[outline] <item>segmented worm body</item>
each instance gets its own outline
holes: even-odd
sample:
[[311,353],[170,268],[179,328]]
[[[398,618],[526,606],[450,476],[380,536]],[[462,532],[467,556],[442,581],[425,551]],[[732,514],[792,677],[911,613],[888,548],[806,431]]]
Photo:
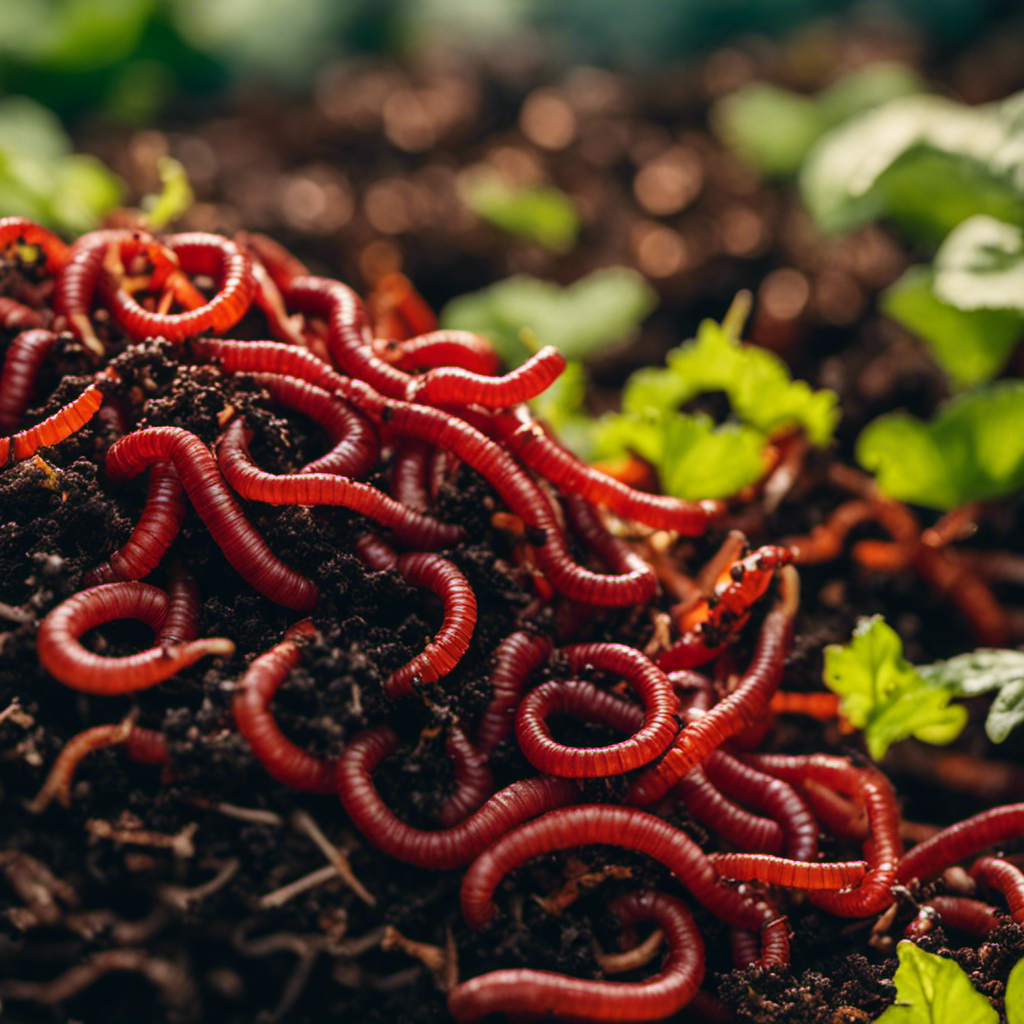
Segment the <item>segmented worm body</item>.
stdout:
[[448,1008],[457,1022],[469,1022],[494,1013],[608,1021],[655,1021],[671,1016],[692,1001],[704,976],[704,943],[689,911],[680,900],[660,892],[645,890],[618,897],[608,907],[624,927],[651,920],[662,930],[669,950],[660,970],[650,978],[635,982],[614,982],[576,979],[548,971],[517,969],[490,972],[458,985],[449,995]]
[[981,857],[971,868],[971,877],[976,881],[1001,893],[1006,900],[1011,918],[1018,924],[1024,924],[1024,872],[1014,864],[1000,857]]
[[81,645],[79,638],[90,629],[120,619],[138,619],[159,633],[167,615],[169,603],[167,595],[156,587],[136,582],[121,582],[97,586],[73,595],[48,614],[39,628],[37,646],[40,661],[49,673],[67,685],[84,692],[107,696],[128,693],[150,687],[207,656],[232,657],[235,645],[226,638],[202,639],[180,644],[156,646],[137,654],[112,659],[95,654]]
[[57,340],[56,335],[47,329],[26,329],[12,340],[5,355],[0,377],[0,431],[7,433],[16,431],[29,407],[38,373]]
[[42,312],[6,296],[0,296],[0,326],[7,330],[21,330],[44,327],[47,321]]
[[154,463],[168,460],[173,463],[192,504],[229,562],[256,590],[285,607],[308,611],[318,600],[318,590],[313,582],[281,562],[270,550],[258,532],[252,527],[224,482],[216,461],[204,444],[193,434],[180,428],[156,427],[136,431],[116,441],[107,453],[106,470],[112,481],[130,479]]

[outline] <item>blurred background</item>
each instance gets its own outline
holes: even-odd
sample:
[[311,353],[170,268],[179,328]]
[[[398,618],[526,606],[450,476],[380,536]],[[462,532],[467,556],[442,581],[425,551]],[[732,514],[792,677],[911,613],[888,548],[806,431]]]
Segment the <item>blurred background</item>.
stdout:
[[[1015,216],[1023,206],[1021,186],[990,166],[982,167],[988,205],[978,206],[977,173],[945,206],[944,221],[912,208],[922,180],[871,192],[871,210],[852,193],[821,195],[804,164],[822,137],[865,111],[919,93],[937,94],[957,106],[995,103],[1024,86],[1024,21],[1020,5],[999,0],[912,0],[850,5],[813,0],[685,0],[629,5],[590,0],[0,0],[0,213],[30,215],[71,235],[97,224],[120,204],[152,204],[163,189],[176,225],[230,233],[242,229],[269,232],[311,264],[368,292],[390,271],[404,272],[448,322],[480,327],[504,338],[506,357],[521,356],[521,324],[587,361],[593,380],[613,387],[630,367],[659,359],[706,315],[720,317],[739,288],[756,292],[753,340],[780,353],[802,345],[819,381],[842,390],[842,381],[828,380],[828,361],[882,290],[898,281],[910,261],[928,259],[947,230],[977,209]],[[608,267],[599,305],[537,287],[535,279],[567,286]],[[646,327],[627,348],[618,343],[645,316]],[[941,159],[924,183],[949,179]]]

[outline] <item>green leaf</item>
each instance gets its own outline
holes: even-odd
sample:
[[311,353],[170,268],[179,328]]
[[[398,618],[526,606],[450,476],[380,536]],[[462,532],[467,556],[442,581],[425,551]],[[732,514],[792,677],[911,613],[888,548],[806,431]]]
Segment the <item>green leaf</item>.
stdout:
[[834,393],[824,390],[815,392],[804,381],[793,381],[785,364],[774,354],[754,346],[742,344],[714,321],[706,320],[699,326],[696,339],[669,352],[665,368],[649,368],[635,372],[626,384],[622,398],[622,410],[628,413],[642,413],[650,409],[675,409],[702,392],[725,391],[737,419],[768,434],[789,426],[800,426],[813,443],[821,445],[830,440],[839,416]]
[[104,214],[118,205],[123,198],[123,184],[97,158],[86,155],[72,155],[63,160],[56,168],[54,188],[46,220],[72,233],[80,233],[93,229]]
[[194,195],[185,168],[179,161],[163,155],[158,161],[157,168],[162,187],[160,194],[144,196],[141,206],[147,213],[150,226],[155,230],[161,230],[184,214],[191,206],[194,200]]
[[1024,311],[1024,233],[1020,226],[979,214],[962,222],[949,234],[935,256],[934,292],[938,298],[963,310],[987,309]]
[[509,185],[498,172],[481,169],[460,178],[460,192],[466,205],[480,217],[506,232],[531,240],[554,252],[565,252],[572,248],[579,231],[579,218],[574,205],[564,193],[552,187],[538,186],[515,188]]
[[711,110],[711,121],[716,133],[746,161],[766,175],[787,176],[795,173],[814,142],[827,130],[856,114],[921,88],[921,81],[903,66],[879,63],[847,75],[815,97],[807,97],[764,82],[751,83],[718,101]]
[[1022,140],[1016,97],[1000,105],[969,107],[935,96],[913,96],[897,99],[849,121],[823,137],[811,151],[801,171],[800,184],[804,200],[821,229],[831,232],[846,231],[875,218],[891,216],[921,238],[938,242],[951,228],[972,214],[985,213],[1010,221],[1024,217],[1024,178],[1017,153]]
[[860,620],[848,645],[829,645],[825,650],[824,680],[829,689],[841,697],[841,712],[852,724],[864,730],[866,746],[871,757],[878,761],[893,743],[912,736],[930,744],[947,744],[958,736],[967,721],[966,709],[949,705],[953,689],[930,684],[903,657],[901,639],[880,616]]
[[1007,982],[1005,996],[1005,1010],[1008,1024],[1024,1024],[1024,960],[1021,960],[1011,971]]
[[71,145],[60,121],[50,110],[24,96],[11,96],[0,101],[0,151],[15,153],[44,162],[57,160],[71,153]]
[[944,511],[968,502],[988,500],[1010,494],[1024,487],[1024,381],[1007,379],[956,398],[942,407],[934,419],[927,423],[905,413],[886,414],[868,425],[856,441],[856,457],[864,468],[876,474],[879,487],[893,498]]
[[1012,730],[1024,722],[1024,652],[1016,650],[979,648],[975,651],[929,665],[919,667],[918,671],[930,684],[948,689],[959,696],[970,697],[993,691],[999,691],[990,708],[985,727],[988,736],[993,743],[1002,743]]
[[570,360],[585,360],[601,353],[630,336],[654,307],[657,296],[640,275],[627,268],[613,267],[595,271],[566,288],[524,275],[509,278],[481,291],[454,299],[441,311],[442,326],[471,330],[489,336],[504,361],[513,366],[522,363],[532,351],[521,339],[524,328],[532,332],[539,344],[556,346]]
[[965,309],[946,303],[935,295],[932,271],[922,267],[912,267],[882,294],[880,304],[883,311],[921,339],[958,390],[968,389],[991,379],[1001,370],[1024,332],[1024,317],[1012,310],[994,309]]
[[998,1024],[999,1016],[986,998],[974,989],[967,974],[952,960],[925,952],[911,942],[905,940],[898,943],[897,950],[899,965],[894,977],[897,989],[896,1002],[879,1017],[874,1024]]

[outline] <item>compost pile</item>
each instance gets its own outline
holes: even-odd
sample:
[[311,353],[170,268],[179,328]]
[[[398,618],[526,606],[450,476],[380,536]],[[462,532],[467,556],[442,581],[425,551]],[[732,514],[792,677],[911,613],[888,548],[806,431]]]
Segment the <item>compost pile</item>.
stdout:
[[[490,1012],[623,1019],[869,1021],[893,1001],[894,941],[906,934],[931,951],[949,951],[999,1009],[1008,971],[1024,954],[1024,877],[1011,856],[1024,822],[1019,770],[978,760],[986,742],[975,722],[954,753],[893,751],[881,771],[837,721],[837,701],[820,688],[822,646],[847,639],[858,615],[883,612],[899,623],[914,657],[1015,640],[1021,627],[986,574],[1021,543],[1013,501],[925,520],[843,463],[843,445],[878,408],[935,401],[936,371],[905,338],[835,357],[842,327],[863,314],[866,292],[896,275],[904,258],[878,230],[825,250],[792,228],[794,215],[693,135],[709,184],[678,232],[634,209],[616,231],[676,302],[757,282],[770,231],[780,232],[813,287],[776,273],[760,293],[752,329],[760,342],[804,354],[843,397],[840,453],[814,451],[797,432],[778,436],[763,480],[729,502],[688,503],[631,486],[577,461],[523,404],[557,379],[564,360],[548,348],[505,375],[486,338],[437,328],[429,306],[394,271],[397,245],[368,235],[337,264],[369,294],[317,275],[264,234],[151,234],[140,224],[88,234],[70,246],[28,221],[2,221],[0,392],[0,776],[3,810],[0,1000],[10,1020],[475,1020]],[[413,247],[417,280],[460,271],[468,287],[499,268],[431,262],[430,232]],[[579,131],[601,176],[616,136],[581,104]],[[327,82],[321,96],[329,133],[366,128]],[[623,151],[642,163],[665,151],[655,127]],[[750,261],[740,276],[708,255],[709,239]],[[418,122],[388,130],[423,148],[438,141]],[[493,236],[471,227],[458,238],[464,250],[493,250]],[[582,269],[567,257],[527,268],[570,278]],[[188,220],[232,227],[202,203]],[[403,202],[359,208],[423,210],[392,180]],[[318,167],[295,177],[331,189]],[[283,208],[301,221],[303,189]],[[245,227],[262,226],[237,194]],[[228,181],[232,146],[217,151]],[[732,230],[705,230],[721,213]]]

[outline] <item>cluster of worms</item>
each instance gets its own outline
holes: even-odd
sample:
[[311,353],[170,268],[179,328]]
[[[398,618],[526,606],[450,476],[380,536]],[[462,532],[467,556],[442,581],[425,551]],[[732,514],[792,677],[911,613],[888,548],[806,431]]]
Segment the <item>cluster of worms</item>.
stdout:
[[[336,798],[368,846],[397,861],[436,871],[462,870],[461,910],[473,930],[508,912],[499,893],[503,879],[542,854],[595,845],[631,851],[661,864],[673,892],[638,887],[609,903],[625,948],[598,959],[605,974],[642,969],[666,950],[655,973],[636,981],[582,978],[526,967],[498,969],[450,985],[448,1009],[459,1023],[495,1014],[643,1022],[668,1017],[687,1006],[715,1021],[730,1017],[704,984],[706,943],[693,914],[725,923],[737,967],[781,968],[789,963],[789,908],[802,900],[838,918],[869,919],[892,913],[899,892],[913,894],[920,909],[906,933],[919,937],[936,921],[973,934],[988,933],[1007,915],[1024,925],[1024,873],[1007,858],[983,855],[970,868],[974,886],[1002,897],[1006,910],[933,884],[946,870],[1022,834],[1024,803],[998,807],[929,836],[905,853],[897,798],[884,773],[868,763],[837,756],[758,753],[773,714],[836,715],[830,695],[780,690],[800,602],[797,564],[828,557],[850,527],[870,516],[890,524],[895,542],[866,551],[934,572],[936,545],[874,494],[854,498],[812,537],[751,550],[722,502],[693,503],[638,490],[577,460],[534,417],[527,403],[557,379],[565,360],[549,347],[505,375],[486,338],[438,328],[425,304],[409,289],[378,294],[369,309],[346,284],[316,276],[269,239],[192,234],[157,237],[140,228],[96,231],[68,245],[34,223],[12,217],[0,222],[0,254],[10,267],[33,269],[0,304],[1,323],[12,335],[0,373],[0,466],[7,468],[79,432],[113,397],[119,382],[109,339],[135,344],[163,337],[181,365],[213,365],[226,377],[246,375],[276,407],[314,421],[329,439],[329,451],[293,472],[268,473],[251,454],[260,424],[230,409],[212,447],[182,426],[139,426],[115,414],[118,437],[102,454],[102,486],[114,489],[148,471],[148,499],[129,540],[86,572],[82,590],[50,610],[37,629],[38,660],[55,681],[92,696],[123,695],[154,687],[204,658],[235,655],[231,637],[203,637],[200,593],[181,558],[169,555],[191,506],[233,570],[251,589],[295,615],[277,644],[251,660],[232,688],[232,723],[273,780],[296,791]],[[322,583],[288,564],[251,523],[248,504],[348,509],[360,517],[351,553],[372,573],[396,574],[442,612],[438,630],[412,659],[381,677],[380,719],[348,737],[334,757],[312,753],[287,736],[273,714],[274,697],[319,634]],[[449,713],[442,726],[452,782],[430,829],[410,825],[389,807],[374,778],[385,759],[410,756],[400,726],[409,708],[433,699],[466,655],[484,610],[452,553],[471,536],[467,525],[438,518],[437,494],[462,465],[476,472],[490,490],[491,523],[507,537],[510,573],[530,593],[514,627],[491,651],[489,696],[474,717]],[[33,809],[71,801],[75,769],[90,751],[119,744],[132,760],[175,769],[166,736],[128,720],[81,732],[61,752]],[[62,332],[77,337],[96,363],[94,381],[57,413],[24,427],[39,372]],[[725,533],[717,554],[675,594],[666,593],[665,553],[676,539],[712,536]],[[150,648],[120,658],[92,652],[82,640],[88,631],[120,619],[138,620],[154,631]],[[655,625],[646,644],[635,628],[618,641],[594,638],[587,628],[629,608]],[[531,772],[498,788],[494,759],[514,749]],[[225,337],[245,318],[258,320],[271,341]],[[678,822],[699,822],[709,841],[697,842]],[[850,860],[827,859],[822,848],[854,851]],[[160,567],[165,588],[142,581]],[[578,746],[580,734],[608,742]]]

